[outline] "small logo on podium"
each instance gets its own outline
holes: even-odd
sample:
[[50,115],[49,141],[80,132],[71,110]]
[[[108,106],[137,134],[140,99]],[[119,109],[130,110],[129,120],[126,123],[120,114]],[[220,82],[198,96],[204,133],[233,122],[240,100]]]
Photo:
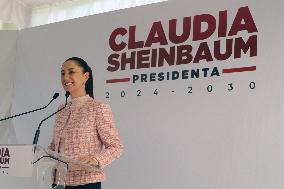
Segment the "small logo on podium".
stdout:
[[5,147],[4,148],[0,148],[0,173],[8,175],[8,172],[10,160],[10,155],[9,148]]

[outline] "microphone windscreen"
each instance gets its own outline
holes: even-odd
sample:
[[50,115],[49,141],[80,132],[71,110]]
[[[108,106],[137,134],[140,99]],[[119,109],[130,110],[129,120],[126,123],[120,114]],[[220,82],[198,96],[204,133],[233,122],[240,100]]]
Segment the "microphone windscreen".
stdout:
[[53,99],[56,99],[59,95],[59,93],[55,93],[53,97]]
[[70,93],[69,91],[66,91],[65,95],[66,99],[69,97]]

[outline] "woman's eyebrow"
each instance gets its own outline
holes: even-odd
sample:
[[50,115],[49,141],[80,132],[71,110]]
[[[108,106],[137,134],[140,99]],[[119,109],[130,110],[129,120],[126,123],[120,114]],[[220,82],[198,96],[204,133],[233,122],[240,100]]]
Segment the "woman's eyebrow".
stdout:
[[[68,68],[67,71],[76,69],[74,68]],[[61,69],[61,72],[64,72],[64,69]]]

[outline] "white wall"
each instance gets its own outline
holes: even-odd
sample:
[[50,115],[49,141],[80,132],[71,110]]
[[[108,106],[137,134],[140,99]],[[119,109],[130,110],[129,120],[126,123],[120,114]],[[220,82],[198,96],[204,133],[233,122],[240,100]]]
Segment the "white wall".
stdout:
[[14,28],[21,29],[28,27],[30,24],[31,17],[32,11],[31,7],[25,5],[19,1],[17,0],[1,0],[0,3],[0,10],[1,8],[0,16],[1,26],[0,24],[0,29],[7,29],[4,24],[2,27],[2,23],[5,24],[10,24],[12,27],[13,30]]
[[[10,115],[10,111],[12,103],[13,92],[14,88],[15,69],[16,59],[16,50],[18,31],[1,31],[0,34],[0,53],[1,51],[0,58],[0,92],[1,96],[0,101],[0,117],[1,119],[5,117]],[[14,131],[10,121],[0,122],[0,143],[7,143],[9,138],[14,141],[15,141]]]

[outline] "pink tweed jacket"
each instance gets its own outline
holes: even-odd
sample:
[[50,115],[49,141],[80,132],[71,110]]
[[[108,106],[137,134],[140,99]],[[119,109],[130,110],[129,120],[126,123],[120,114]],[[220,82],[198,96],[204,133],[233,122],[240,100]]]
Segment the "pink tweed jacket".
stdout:
[[[92,171],[82,170],[68,170],[67,176],[66,185],[80,185],[104,181],[107,177],[103,168],[108,165],[120,156],[123,150],[123,146],[119,138],[113,119],[111,110],[109,105],[97,101],[87,95],[85,96],[73,99],[67,105],[65,109],[58,113],[56,117],[53,138],[49,148],[54,151],[62,153],[65,155],[79,160],[79,157],[88,156],[95,158],[99,163],[99,170]],[[63,139],[63,148],[61,145]],[[62,104],[59,108],[63,107]]]

